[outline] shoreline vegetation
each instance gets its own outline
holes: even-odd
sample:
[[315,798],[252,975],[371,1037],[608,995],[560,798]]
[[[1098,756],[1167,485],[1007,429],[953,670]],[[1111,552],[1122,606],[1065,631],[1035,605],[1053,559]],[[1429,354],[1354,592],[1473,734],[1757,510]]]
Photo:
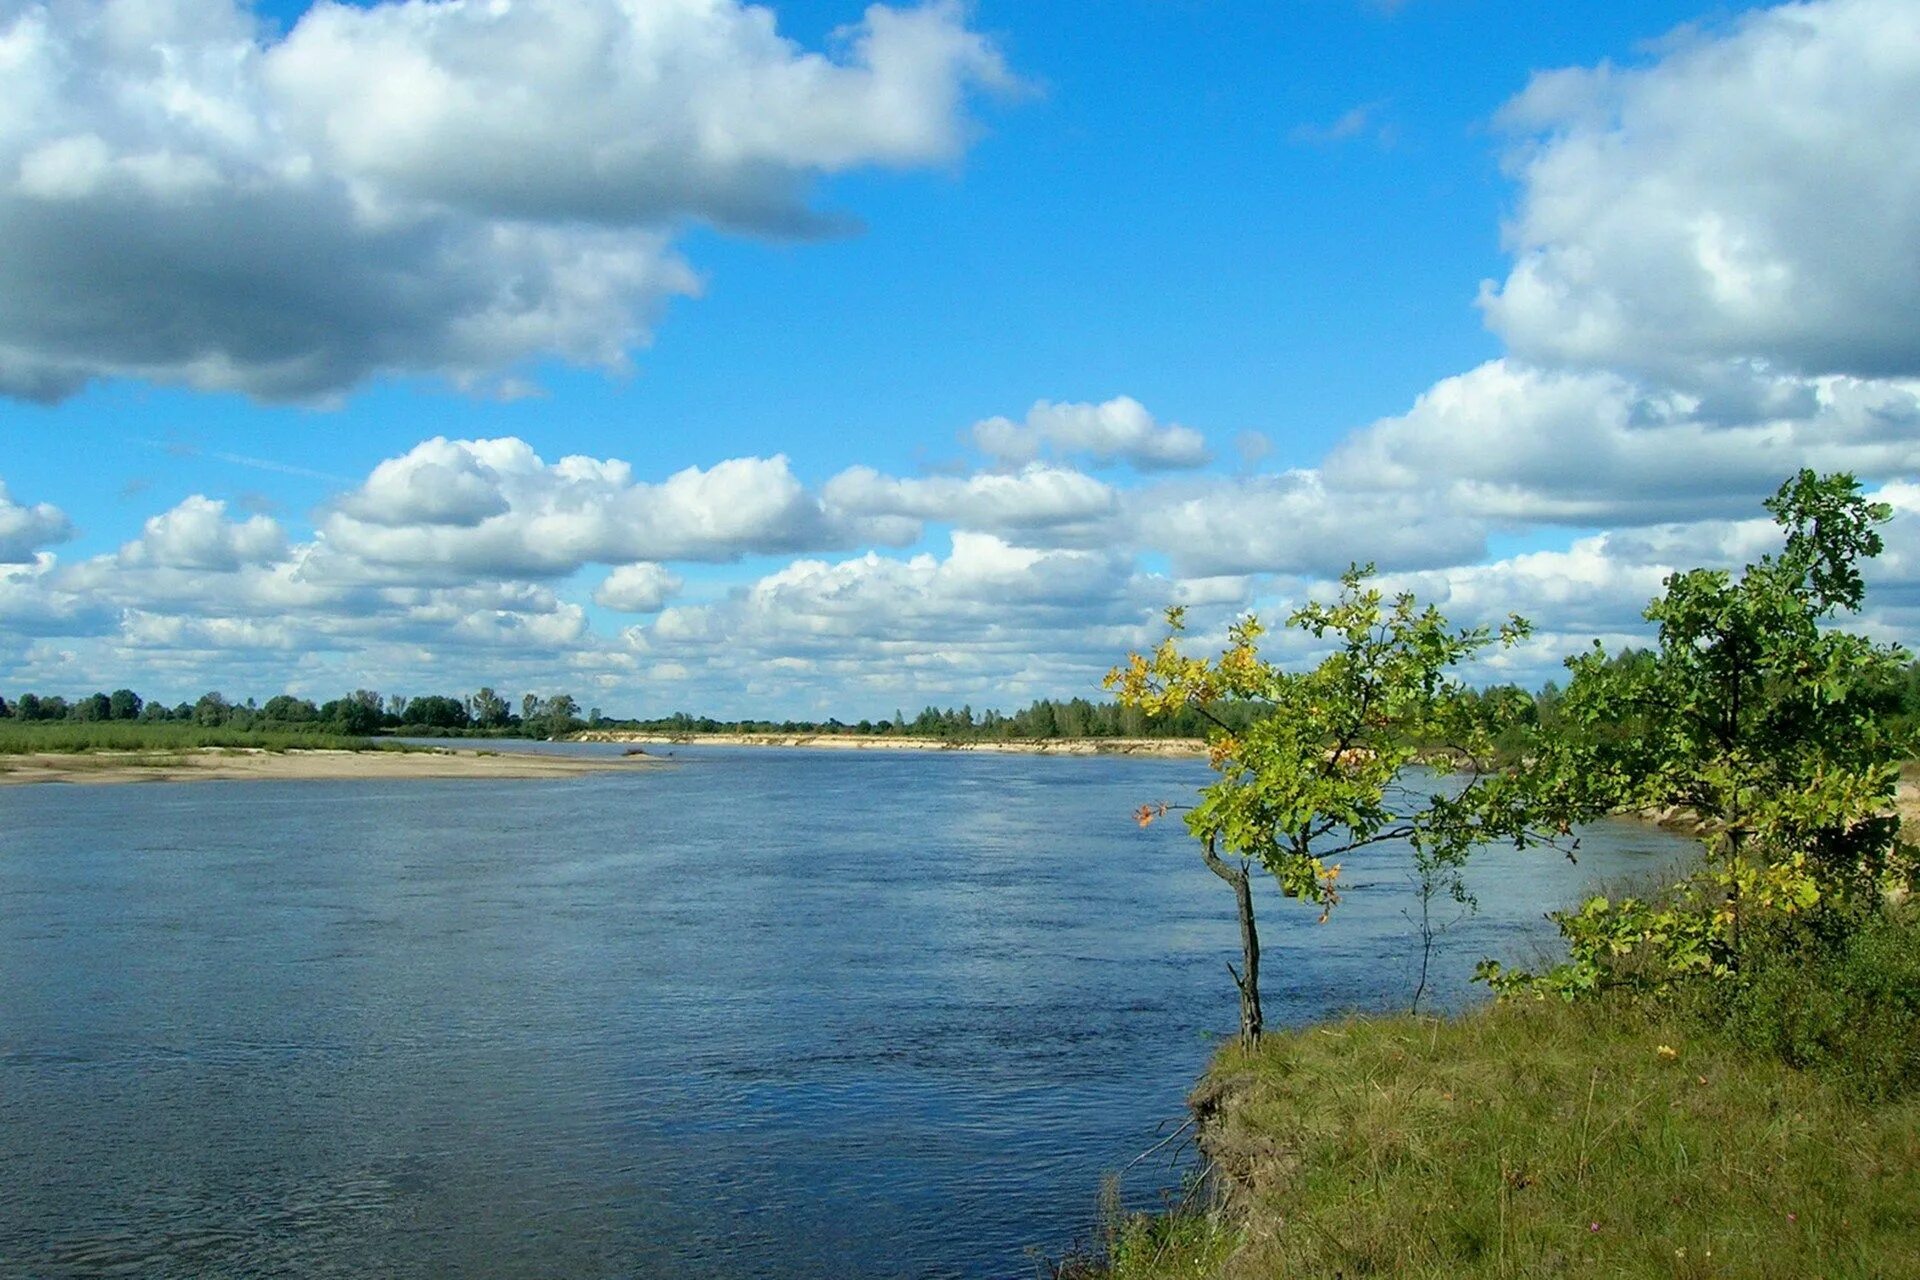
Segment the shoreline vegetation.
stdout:
[[[1453,630],[1438,609],[1369,586],[1370,567],[1351,569],[1335,602],[1302,604],[1286,627],[1335,642],[1317,667],[1295,672],[1262,655],[1259,619],[1237,624],[1217,660],[1182,650],[1180,610],[1168,611],[1169,638],[1108,676],[1125,700],[1153,709],[1257,696],[1273,710],[1212,762],[1221,775],[1187,819],[1209,868],[1235,885],[1242,931],[1241,1036],[1219,1049],[1189,1103],[1197,1167],[1163,1213],[1127,1215],[1117,1181],[1102,1193],[1104,1239],[1054,1268],[1058,1280],[1233,1280],[1263,1276],[1779,1278],[1920,1276],[1920,920],[1920,845],[1915,845],[1913,662],[1909,652],[1831,624],[1863,607],[1862,563],[1881,554],[1890,505],[1867,501],[1854,477],[1801,470],[1764,503],[1782,533],[1780,548],[1735,571],[1705,568],[1670,573],[1642,615],[1658,628],[1655,648],[1609,654],[1602,644],[1568,657],[1566,689],[1477,724],[1444,698],[1448,667],[1495,642],[1488,628]],[[1419,881],[1421,942],[1433,893],[1472,909],[1459,869],[1489,834],[1544,848],[1605,813],[1630,815],[1698,836],[1703,857],[1693,869],[1599,892],[1552,914],[1565,955],[1533,973],[1487,957],[1475,970],[1496,1000],[1448,1018],[1418,1017],[1425,968],[1406,1014],[1367,1012],[1263,1035],[1250,878],[1257,868],[1327,911],[1338,899],[1336,871],[1319,860],[1387,836],[1406,840]],[[1399,771],[1434,734],[1474,759],[1500,758],[1478,804],[1400,794]],[[1517,615],[1497,636],[1507,644],[1528,634]]]

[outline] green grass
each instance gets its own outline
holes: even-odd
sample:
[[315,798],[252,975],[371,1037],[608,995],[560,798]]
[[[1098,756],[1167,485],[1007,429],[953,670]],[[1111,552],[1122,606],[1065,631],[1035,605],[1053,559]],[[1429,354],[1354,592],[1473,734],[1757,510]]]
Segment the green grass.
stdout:
[[1231,1193],[1224,1208],[1182,1219],[1136,1218],[1114,1229],[1107,1272],[1115,1280],[1269,1276],[1520,1277],[1920,1277],[1920,1099],[1869,1104],[1842,1083],[1740,1045],[1691,1018],[1645,1013],[1631,1005],[1528,1002],[1490,1007],[1455,1019],[1359,1018],[1269,1037],[1256,1055],[1225,1049],[1201,1089],[1213,1105],[1206,1148]]
[[186,723],[35,721],[0,721],[0,755],[37,753],[132,752],[175,752],[205,748],[248,748],[281,751],[292,749],[331,749],[364,750],[376,746],[370,739],[328,732],[292,729],[248,730],[204,727]]

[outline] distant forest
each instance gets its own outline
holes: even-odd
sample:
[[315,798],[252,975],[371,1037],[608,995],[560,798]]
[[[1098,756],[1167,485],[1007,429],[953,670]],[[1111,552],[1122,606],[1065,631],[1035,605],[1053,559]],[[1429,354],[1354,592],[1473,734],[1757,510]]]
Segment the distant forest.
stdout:
[[[363,737],[378,735],[560,738],[587,728],[689,737],[715,734],[894,735],[941,741],[986,741],[1097,738],[1205,738],[1213,728],[1240,729],[1263,713],[1259,703],[1216,705],[1209,715],[1192,708],[1150,718],[1138,709],[1107,701],[1040,699],[1013,713],[927,706],[911,717],[898,710],[889,718],[857,720],[724,720],[681,712],[654,718],[608,718],[596,707],[584,711],[574,696],[524,694],[516,704],[487,686],[469,695],[385,695],[363,688],[323,703],[282,693],[262,703],[232,701],[216,691],[170,707],[125,688],[76,698],[23,693],[11,702],[0,696],[0,721],[186,724],[205,729]],[[1525,705],[1525,719],[1552,722],[1561,692],[1553,681],[1533,692],[1512,684],[1458,692],[1459,705],[1469,713],[1518,700]],[[1882,695],[1881,714],[1908,725],[1920,721],[1920,661],[1907,666]],[[1619,665],[1651,661],[1649,653],[1629,650],[1612,660]]]
[[[1041,699],[1014,713],[928,707],[910,718],[898,710],[891,718],[823,721],[723,720],[681,712],[650,719],[606,717],[598,707],[583,710],[574,695],[523,695],[516,704],[487,686],[470,695],[385,695],[364,688],[323,703],[282,693],[261,703],[232,701],[217,691],[170,707],[126,688],[76,698],[23,693],[12,703],[0,696],[0,719],[19,723],[46,722],[188,724],[202,728],[344,735],[562,737],[588,728],[679,736],[715,734],[896,735],[943,740],[996,740],[1101,737],[1204,737],[1211,723],[1196,711],[1150,719],[1140,711],[1110,702]],[[1244,724],[1255,712],[1229,708],[1227,716]]]

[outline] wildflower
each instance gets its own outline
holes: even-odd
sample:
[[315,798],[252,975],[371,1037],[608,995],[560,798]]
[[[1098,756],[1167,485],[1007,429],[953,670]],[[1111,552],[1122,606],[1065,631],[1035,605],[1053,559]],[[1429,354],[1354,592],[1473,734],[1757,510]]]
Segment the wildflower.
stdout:
[[1601,1229],[1601,1223],[1595,1221],[1590,1222],[1589,1229],[1590,1233],[1598,1233]]
[[1662,1044],[1656,1048],[1656,1055],[1663,1060],[1671,1061],[1679,1058],[1679,1051],[1670,1045]]

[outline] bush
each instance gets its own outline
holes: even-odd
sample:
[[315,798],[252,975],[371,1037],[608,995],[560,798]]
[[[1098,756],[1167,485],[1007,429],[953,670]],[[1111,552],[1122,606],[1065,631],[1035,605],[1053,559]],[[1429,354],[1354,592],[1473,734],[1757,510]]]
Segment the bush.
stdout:
[[1695,1008],[1748,1048],[1773,1054],[1790,1064],[1833,1079],[1851,1093],[1874,1101],[1920,1092],[1920,912],[1908,907],[1875,912],[1861,920],[1829,921],[1754,945],[1743,954],[1738,981],[1724,986],[1702,984]]

